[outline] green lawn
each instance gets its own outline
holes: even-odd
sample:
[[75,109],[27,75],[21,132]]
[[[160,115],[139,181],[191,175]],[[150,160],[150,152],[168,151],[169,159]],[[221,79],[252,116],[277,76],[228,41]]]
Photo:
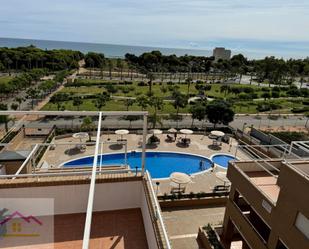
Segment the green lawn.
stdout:
[[[127,111],[126,102],[125,100],[111,100],[100,110],[105,111]],[[82,110],[93,111],[97,110],[94,104],[92,99],[87,99],[83,101],[83,103],[79,108],[79,110]],[[166,102],[165,101],[163,109],[158,112],[164,114],[174,113],[176,111],[171,103]],[[65,110],[70,110],[74,111],[78,110],[77,106],[73,106],[72,101],[65,101],[64,104]],[[56,104],[48,103],[41,109],[44,110],[49,111],[53,111],[57,110],[57,106]],[[141,111],[141,106],[140,108],[137,104],[133,104],[135,105],[129,107],[129,111]],[[185,114],[188,110],[188,108],[184,108],[179,110]],[[151,114],[153,112],[153,108],[149,106],[148,110]]]
[[[122,96],[135,97],[142,94],[146,95],[149,90],[149,86],[138,86],[138,82],[133,82],[133,84],[123,85],[118,84],[117,85],[118,81],[111,81],[92,79],[79,79],[78,82],[83,82],[83,84],[89,84],[88,88],[87,86],[76,87],[67,87],[62,90],[63,92],[67,92],[81,94],[85,94],[98,93],[105,90],[104,86],[90,86],[94,83],[96,84],[101,83],[103,84],[110,83],[116,86],[118,89],[117,93],[113,94],[116,96]],[[183,94],[187,94],[187,90],[188,88],[187,84],[176,84],[172,86],[165,83],[153,83],[152,90],[155,96],[162,97],[167,97],[171,95],[171,91],[169,89],[174,87],[178,87],[179,91],[183,93]],[[225,96],[223,92],[220,91],[221,84],[211,84],[211,91],[206,91],[206,95],[210,97],[221,98],[225,98],[235,97],[235,94],[229,93]],[[253,88],[260,98],[262,92],[261,87],[256,86],[252,85],[234,85],[236,86],[245,87],[249,87]],[[195,88],[195,83],[190,84],[190,94],[196,94],[199,92]],[[128,88],[130,91],[129,93],[125,93],[121,90],[124,88]]]
[[[119,96],[136,97],[140,95],[146,95],[149,90],[149,86],[138,86],[138,82],[133,82],[133,84],[127,85],[121,85],[116,82],[97,80],[90,80],[78,80],[81,81],[88,82],[105,83],[109,82],[118,88],[118,92],[112,95],[115,96]],[[162,97],[167,97],[171,96],[171,92],[175,86],[184,94],[187,94],[187,84],[176,84],[172,86],[165,83],[160,84],[155,82],[152,87],[152,91],[155,96]],[[61,91],[74,95],[82,95],[97,94],[107,90],[102,86],[98,85],[94,86],[90,83],[89,86],[71,87],[66,87]],[[234,110],[237,113],[257,113],[256,106],[257,108],[258,103],[264,103],[263,99],[258,101],[238,101],[233,104]],[[297,107],[301,107],[303,106],[301,101],[297,101],[284,99],[275,99],[271,101],[281,106],[280,110],[275,110],[271,113],[290,113],[292,108]],[[126,111],[126,100],[119,100],[111,99],[101,110],[110,111]],[[225,96],[220,90],[220,84],[211,84],[211,91],[206,91],[206,95],[213,98],[232,98],[237,96],[231,93]],[[96,110],[92,99],[85,99],[79,109],[82,110]],[[164,102],[164,106],[160,113],[165,114],[175,113],[175,110],[171,102]],[[251,85],[234,85],[241,87],[252,87],[258,95],[260,97],[263,92],[261,87]],[[64,104],[66,110],[77,110],[77,107],[72,105],[72,101],[66,101]],[[56,110],[57,106],[49,102],[42,110]],[[195,89],[195,85],[193,82],[190,87],[190,94],[196,94],[199,92]],[[141,108],[135,104],[129,107],[129,111],[137,110],[141,110]],[[186,108],[180,109],[180,113],[188,113],[190,108],[189,104]],[[127,88],[130,90],[127,94],[122,91],[123,88]],[[151,114],[154,111],[149,106],[148,110]]]
[[0,84],[5,83],[3,84],[7,83],[12,79],[14,78],[10,76],[1,76],[0,79]]

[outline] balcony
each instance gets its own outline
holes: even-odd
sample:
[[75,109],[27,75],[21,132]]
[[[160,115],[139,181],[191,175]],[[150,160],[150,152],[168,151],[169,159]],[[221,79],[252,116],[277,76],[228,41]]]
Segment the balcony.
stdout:
[[[89,240],[89,248],[97,248],[102,247],[119,249],[126,248],[170,248],[158,203],[154,200],[155,195],[150,184],[151,180],[148,174],[142,176],[140,172],[119,172],[111,171],[108,173],[97,172],[95,193],[93,203],[91,230]],[[27,200],[44,199],[53,200],[53,205],[47,205],[53,209],[44,206],[35,212],[32,205],[29,213],[39,219],[52,236],[48,237],[42,236],[40,238],[28,241],[24,238],[20,240],[1,240],[0,248],[38,248],[82,248],[84,239],[83,235],[85,228],[88,194],[91,171],[85,171],[74,175],[64,172],[45,174],[39,174],[35,176],[23,175],[18,176],[14,179],[0,179],[0,195],[3,201],[7,198]],[[20,206],[8,207],[8,211],[24,209],[23,205],[27,206],[26,202],[22,202]],[[13,223],[19,223],[23,220],[18,216]]]

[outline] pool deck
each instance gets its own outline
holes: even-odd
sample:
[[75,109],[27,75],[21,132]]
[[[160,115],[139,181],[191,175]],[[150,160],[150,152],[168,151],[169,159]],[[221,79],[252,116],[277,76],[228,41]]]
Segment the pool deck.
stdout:
[[[213,148],[212,146],[213,140],[206,136],[193,134],[193,135],[186,136],[191,139],[191,143],[188,147],[184,147],[174,142],[165,142],[166,134],[157,135],[160,139],[160,144],[151,146],[147,146],[147,151],[163,151],[187,153],[201,155],[209,158],[216,153],[226,153],[231,155],[235,155],[237,142],[235,139],[231,138],[230,144],[223,143],[220,147]],[[59,165],[67,161],[82,157],[93,155],[95,146],[87,146],[85,152],[79,152],[74,148],[79,141],[71,137],[59,139],[53,141],[56,145],[53,150],[47,150],[47,151],[41,162],[45,161],[50,166],[55,167],[59,167]],[[224,183],[220,178],[216,177],[216,172],[225,170],[220,167],[215,167],[214,171],[209,170],[193,175],[192,182],[186,188],[186,193],[195,192],[212,192],[215,185],[223,185]],[[101,135],[101,141],[108,142],[115,142],[114,144],[103,144],[103,153],[123,153],[125,150],[125,146],[115,144],[117,140],[119,136],[113,134],[111,135]],[[123,137],[123,138],[127,139],[127,151],[135,150],[136,151],[141,151],[141,145],[142,135],[130,134]],[[171,188],[169,179],[154,180],[160,182],[158,190],[158,194],[170,193]],[[240,150],[237,150],[236,157],[243,160],[249,159],[247,155]]]

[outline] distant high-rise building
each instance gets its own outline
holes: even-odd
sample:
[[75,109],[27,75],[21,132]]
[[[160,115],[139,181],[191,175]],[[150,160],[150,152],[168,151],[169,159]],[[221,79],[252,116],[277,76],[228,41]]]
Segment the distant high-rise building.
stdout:
[[228,50],[223,47],[216,47],[213,51],[213,55],[215,59],[215,61],[218,61],[219,59],[228,60],[231,58],[231,50]]

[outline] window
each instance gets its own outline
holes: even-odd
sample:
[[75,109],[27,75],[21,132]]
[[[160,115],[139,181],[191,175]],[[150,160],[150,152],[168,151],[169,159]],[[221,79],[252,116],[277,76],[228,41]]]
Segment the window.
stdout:
[[284,243],[279,239],[277,244],[276,249],[288,249],[288,247],[284,245]]
[[307,239],[309,239],[309,219],[301,213],[299,212],[298,212],[295,223],[295,225],[299,231],[300,231],[304,234]]

